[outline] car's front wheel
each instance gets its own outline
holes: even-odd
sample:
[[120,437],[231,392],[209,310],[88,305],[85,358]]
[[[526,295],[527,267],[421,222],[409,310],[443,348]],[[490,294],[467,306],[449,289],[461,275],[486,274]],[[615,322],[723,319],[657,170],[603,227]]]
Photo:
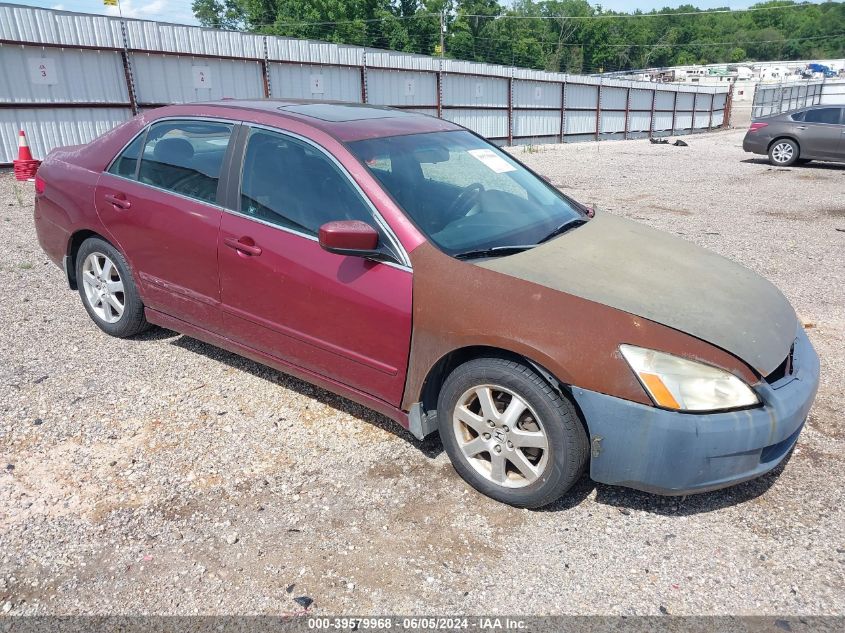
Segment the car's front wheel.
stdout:
[[80,247],[76,257],[76,277],[78,289],[84,306],[89,315],[98,327],[110,335],[122,338],[132,336],[146,329],[148,324],[144,316],[144,307],[130,272],[129,266],[122,254],[110,244],[101,238],[92,237],[84,241]]
[[549,504],[564,494],[580,477],[588,457],[588,439],[574,406],[528,366],[514,361],[496,358],[483,358],[470,361],[456,368],[445,381],[438,399],[438,423],[441,440],[458,474],[480,492],[497,500],[518,507],[536,508]]
[[797,143],[790,139],[777,139],[771,146],[769,150],[769,160],[772,165],[783,167],[792,165],[799,159],[799,149]]

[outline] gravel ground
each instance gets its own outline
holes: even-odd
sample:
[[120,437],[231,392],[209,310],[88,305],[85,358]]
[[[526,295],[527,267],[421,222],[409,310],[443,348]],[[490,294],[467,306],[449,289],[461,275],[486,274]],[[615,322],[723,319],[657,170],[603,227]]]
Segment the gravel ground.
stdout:
[[158,329],[131,341],[108,338],[90,322],[76,294],[66,290],[61,274],[39,249],[32,225],[32,186],[0,174],[0,214],[4,247],[0,253],[0,612],[16,614],[169,614],[292,613],[310,600],[313,613],[680,614],[843,614],[845,605],[845,521],[841,500],[845,482],[845,231],[845,167],[820,164],[777,170],[741,151],[742,131],[687,137],[690,147],[659,146],[640,141],[520,148],[514,152],[575,197],[679,235],[746,264],[782,288],[806,322],[822,360],[822,385],[810,421],[787,465],[768,476],[724,491],[678,499],[593,484],[586,476],[561,502],[542,511],[521,511],[498,504],[471,491],[454,475],[437,438],[420,443],[379,415],[319,389],[191,339]]

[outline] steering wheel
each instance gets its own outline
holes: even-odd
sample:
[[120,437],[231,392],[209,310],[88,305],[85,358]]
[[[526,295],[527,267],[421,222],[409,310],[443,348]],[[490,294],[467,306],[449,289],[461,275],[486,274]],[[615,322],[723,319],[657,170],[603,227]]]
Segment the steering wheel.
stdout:
[[481,193],[485,192],[485,188],[483,184],[476,182],[464,188],[448,209],[445,216],[450,220],[459,218],[469,211],[478,199]]

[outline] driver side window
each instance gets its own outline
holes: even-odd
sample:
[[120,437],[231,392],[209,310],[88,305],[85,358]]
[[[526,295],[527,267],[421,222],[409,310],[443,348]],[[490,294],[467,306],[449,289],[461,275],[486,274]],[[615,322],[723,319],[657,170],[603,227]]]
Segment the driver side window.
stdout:
[[254,127],[250,133],[244,158],[240,192],[240,213],[285,228],[316,237],[321,224],[337,220],[360,220],[374,225],[372,214],[368,206],[346,176],[326,155],[309,144],[285,135]]

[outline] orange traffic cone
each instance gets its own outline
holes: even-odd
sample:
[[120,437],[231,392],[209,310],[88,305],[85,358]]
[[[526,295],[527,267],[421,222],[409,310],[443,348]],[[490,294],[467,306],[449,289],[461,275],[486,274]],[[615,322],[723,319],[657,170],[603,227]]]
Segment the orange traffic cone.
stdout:
[[18,159],[13,161],[13,166],[16,179],[20,181],[35,179],[34,178],[41,161],[33,159],[24,131],[20,129],[19,136],[19,154]]

